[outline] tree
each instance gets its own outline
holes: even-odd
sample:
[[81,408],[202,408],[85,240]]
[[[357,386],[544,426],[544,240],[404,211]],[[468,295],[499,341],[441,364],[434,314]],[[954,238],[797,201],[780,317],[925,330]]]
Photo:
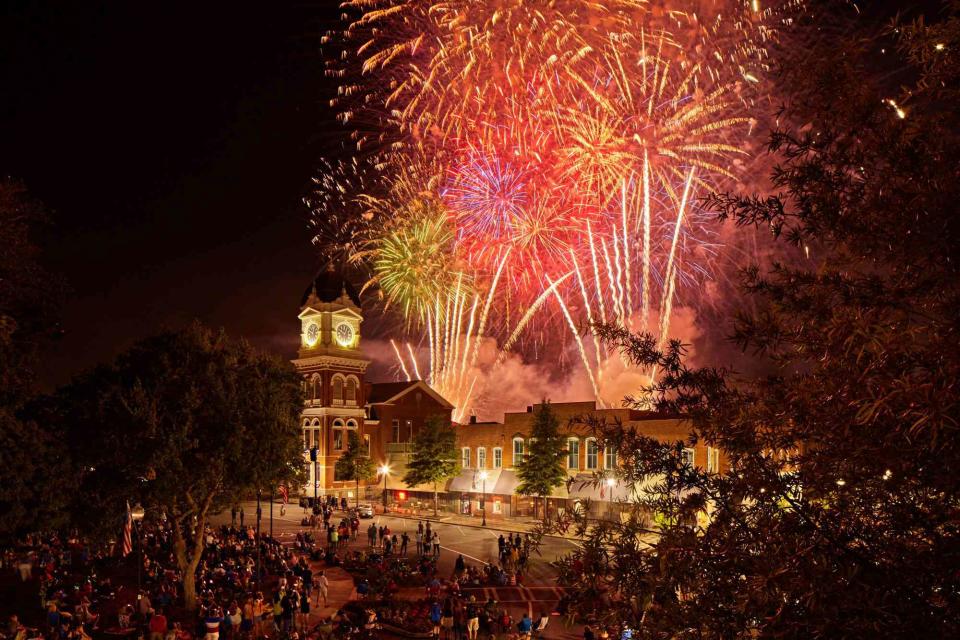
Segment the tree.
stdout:
[[204,529],[210,516],[243,496],[302,474],[302,438],[298,420],[303,401],[299,378],[289,363],[257,353],[247,343],[230,341],[223,332],[213,332],[196,324],[184,330],[167,332],[141,341],[111,364],[85,375],[58,392],[59,415],[68,428],[68,439],[84,470],[79,487],[78,523],[93,531],[118,530],[125,501],[139,499],[149,515],[164,516],[171,525],[176,563],[181,572],[185,606],[189,610],[196,608],[196,572],[204,547]]
[[455,429],[443,417],[435,416],[427,420],[425,426],[414,437],[411,459],[407,466],[407,471],[402,480],[409,488],[421,484],[432,484],[434,496],[434,516],[438,515],[438,484],[446,479],[457,475],[461,470],[457,454]]
[[741,285],[752,310],[735,318],[731,334],[737,345],[765,357],[770,375],[748,379],[721,368],[693,368],[687,362],[685,346],[676,341],[660,352],[655,341],[607,326],[597,332],[642,367],[659,366],[658,382],[629,403],[656,402],[658,410],[690,419],[690,442],[705,442],[724,451],[730,468],[720,475],[684,463],[681,443],[659,443],[618,425],[595,425],[608,441],[618,441],[625,485],[655,478],[639,501],[665,515],[653,548],[640,550],[635,540],[647,532],[639,519],[590,527],[577,523],[583,546],[561,563],[561,582],[576,586],[574,611],[632,627],[641,638],[957,637],[960,633],[960,592],[956,578],[960,546],[960,414],[960,348],[960,268],[955,251],[960,244],[960,122],[957,53],[960,49],[960,21],[952,4],[949,10],[874,37],[866,11],[852,31],[824,32],[782,76],[791,98],[770,143],[781,159],[772,176],[774,196],[715,195],[709,202],[726,220],[772,232],[784,246],[779,263],[768,269],[747,268]]
[[562,485],[567,479],[564,462],[567,452],[564,439],[559,433],[559,422],[548,401],[544,399],[535,411],[528,447],[528,452],[519,463],[515,464],[519,481],[517,492],[524,495],[538,496],[542,498],[544,523],[547,523],[547,499],[554,489]]
[[47,221],[42,203],[31,197],[22,183],[11,179],[0,179],[0,543],[7,543],[28,532],[57,527],[63,523],[71,469],[69,452],[60,445],[55,423],[35,419],[32,400],[35,392],[36,372],[41,350],[61,333],[56,312],[64,289],[61,281],[43,269],[37,259],[39,249],[31,236]]
[[348,448],[336,461],[334,472],[337,480],[351,480],[356,482],[356,503],[359,508],[359,484],[361,480],[367,480],[375,475],[375,467],[369,456],[369,451],[361,445],[360,438],[355,430],[350,430],[348,434]]

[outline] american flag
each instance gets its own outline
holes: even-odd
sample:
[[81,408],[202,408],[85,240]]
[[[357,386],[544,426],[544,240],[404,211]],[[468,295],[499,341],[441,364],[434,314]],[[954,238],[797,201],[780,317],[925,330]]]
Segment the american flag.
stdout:
[[289,500],[289,494],[288,489],[286,485],[279,485],[279,492],[282,497],[284,504],[287,504]]
[[121,556],[125,557],[132,552],[132,516],[129,504],[127,501],[126,506],[126,515],[124,523],[122,544],[121,551]]

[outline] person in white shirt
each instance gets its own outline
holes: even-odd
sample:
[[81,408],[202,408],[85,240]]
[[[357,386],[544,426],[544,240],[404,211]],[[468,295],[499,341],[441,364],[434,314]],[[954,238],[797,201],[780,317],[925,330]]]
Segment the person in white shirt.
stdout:
[[323,599],[323,605],[327,607],[327,599],[328,595],[329,581],[324,572],[321,570],[315,580],[317,591],[317,605],[319,606],[321,595]]

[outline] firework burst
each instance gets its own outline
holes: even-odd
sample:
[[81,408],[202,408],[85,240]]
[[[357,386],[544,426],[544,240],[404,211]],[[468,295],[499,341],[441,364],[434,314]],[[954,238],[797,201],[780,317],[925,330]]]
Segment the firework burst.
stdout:
[[[361,154],[376,153],[377,181],[354,185],[345,176],[323,185],[332,198],[319,200],[333,229],[318,234],[332,239],[355,232],[332,212],[342,197],[331,185],[338,182],[350,196],[342,206],[369,221],[356,239],[343,239],[353,259],[366,262],[372,274],[369,284],[429,342],[429,380],[463,411],[474,396],[472,369],[480,340],[493,339],[505,349],[523,348],[525,335],[552,335],[569,330],[578,356],[599,395],[605,352],[595,339],[578,333],[597,320],[654,332],[661,341],[669,334],[672,309],[684,290],[696,290],[716,252],[696,195],[733,176],[750,120],[751,91],[765,66],[766,12],[738,0],[703,2],[695,0],[349,0],[343,4],[346,29],[327,40],[339,48],[329,71],[342,82],[335,103]],[[410,346],[395,351],[408,376],[417,363]]]

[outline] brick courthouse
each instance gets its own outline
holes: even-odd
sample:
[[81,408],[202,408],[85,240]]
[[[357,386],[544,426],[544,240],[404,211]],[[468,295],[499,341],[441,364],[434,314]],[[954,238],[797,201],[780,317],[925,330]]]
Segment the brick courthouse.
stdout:
[[[401,482],[416,433],[432,415],[450,421],[454,407],[423,381],[370,383],[364,377],[368,365],[360,341],[363,318],[356,289],[337,269],[326,269],[319,274],[300,300],[301,341],[297,359],[293,361],[302,377],[306,399],[302,418],[305,458],[309,471],[303,495],[353,497],[354,483],[341,481],[334,472],[335,462],[347,446],[348,431],[356,431],[378,467],[386,463],[391,469],[386,480],[390,504],[399,508],[416,508],[420,503],[432,505],[432,487],[408,487]],[[506,413],[503,422],[475,422],[456,426],[462,472],[440,487],[444,507],[464,514],[479,515],[481,497],[486,494],[488,518],[533,514],[533,499],[515,494],[518,481],[514,466],[528,450],[528,440],[536,404],[521,412]],[[685,439],[689,431],[683,421],[629,409],[598,409],[593,402],[552,403],[567,441],[566,470],[573,482],[557,489],[550,499],[550,510],[575,508],[589,499],[597,516],[616,512],[618,500],[626,497],[626,488],[617,484],[596,486],[591,479],[617,465],[616,452],[599,447],[586,428],[571,419],[589,414],[611,423],[617,421],[646,435],[669,442]],[[711,471],[720,471],[721,458],[719,450],[702,444],[684,451],[691,463]],[[362,497],[379,497],[385,484],[382,475],[361,486]]]

